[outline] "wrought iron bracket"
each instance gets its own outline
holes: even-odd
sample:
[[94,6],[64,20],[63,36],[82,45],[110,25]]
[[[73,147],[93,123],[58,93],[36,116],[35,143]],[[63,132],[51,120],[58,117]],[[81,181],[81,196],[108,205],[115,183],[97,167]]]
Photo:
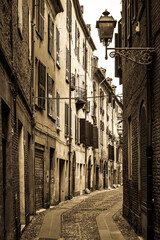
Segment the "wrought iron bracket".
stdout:
[[136,48],[132,47],[131,48],[127,47],[123,48],[107,48],[106,46],[106,58],[107,56],[107,50],[113,50],[115,51],[111,51],[109,54],[110,57],[113,58],[117,56],[125,57],[125,58],[130,60],[141,65],[149,65],[151,64],[153,60],[153,56],[155,52],[155,49],[150,47],[140,47]]

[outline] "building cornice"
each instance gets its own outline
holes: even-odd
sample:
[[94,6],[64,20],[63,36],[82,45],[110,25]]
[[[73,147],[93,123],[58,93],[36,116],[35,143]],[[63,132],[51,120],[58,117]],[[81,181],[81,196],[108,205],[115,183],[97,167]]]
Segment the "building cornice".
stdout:
[[80,5],[79,2],[79,0],[73,0],[73,2],[74,6],[77,19],[83,31],[85,36],[89,43],[93,51],[96,50],[96,47],[87,28],[86,24],[83,18]]

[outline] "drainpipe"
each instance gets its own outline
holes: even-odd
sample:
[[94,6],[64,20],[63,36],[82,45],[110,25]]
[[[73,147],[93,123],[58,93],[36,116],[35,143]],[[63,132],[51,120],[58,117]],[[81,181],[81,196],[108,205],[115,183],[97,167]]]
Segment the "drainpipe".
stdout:
[[[86,37],[85,39],[85,92],[87,93],[87,54],[86,41]],[[85,142],[85,164],[86,168],[85,181],[85,189],[86,189],[88,185],[87,184],[87,175],[88,177],[87,170],[87,147]],[[87,119],[86,113],[86,109],[85,112],[85,123],[86,121],[86,117]],[[86,95],[87,98],[87,94]],[[87,102],[87,99],[86,100]]]
[[[152,239],[153,235],[152,216],[152,157],[153,153],[152,148],[152,118],[151,120],[152,112],[152,107],[151,80],[151,67],[149,66],[147,66],[147,109],[148,115],[147,119],[148,123],[148,131],[147,150],[147,195],[147,239]],[[150,47],[151,45],[151,27],[150,22],[151,24],[150,13],[150,0],[147,0],[146,3],[146,41],[147,47]]]
[[72,39],[71,32],[71,28],[69,31],[69,174],[68,189],[68,199],[71,199],[72,198],[71,193],[71,168],[70,170],[71,166],[71,37]]
[[33,91],[34,89],[34,77],[35,59],[35,41],[34,36],[35,28],[34,30],[35,25],[34,21],[35,17],[35,0],[33,0],[32,13],[32,21],[31,25],[32,37],[32,49],[31,60],[32,64],[31,75],[31,97],[32,115],[32,144],[33,148],[32,151],[33,165],[32,163],[33,169],[33,202],[33,210],[34,216],[36,213],[36,206],[35,189],[35,153],[35,134],[34,113],[34,95]]

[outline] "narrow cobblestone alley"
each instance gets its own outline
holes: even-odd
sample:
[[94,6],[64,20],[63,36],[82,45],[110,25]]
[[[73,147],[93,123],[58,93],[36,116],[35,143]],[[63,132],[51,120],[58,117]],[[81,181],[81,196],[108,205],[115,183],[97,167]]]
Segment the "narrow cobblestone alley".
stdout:
[[[123,188],[121,187],[116,189],[91,192],[89,195],[87,194],[75,197],[70,200],[65,201],[60,203],[56,206],[40,212],[34,216],[32,220],[21,236],[21,240],[51,240],[55,239],[60,240],[60,239],[67,240],[109,240],[114,239],[119,240],[123,239],[128,240],[138,240],[139,238],[134,231],[125,220],[121,215],[121,211],[123,192]],[[113,222],[114,226],[112,225],[110,229],[105,221],[105,227],[103,224],[104,219],[107,214],[109,217],[109,212],[111,216],[109,219],[110,222]],[[108,231],[108,238],[104,232],[105,230]],[[100,234],[102,225],[105,228],[102,230],[102,234]],[[118,239],[114,234],[114,230],[117,235],[118,233]],[[118,210],[116,209],[117,204],[119,205]],[[98,218],[100,220],[98,223]],[[120,230],[122,233],[121,235]]]

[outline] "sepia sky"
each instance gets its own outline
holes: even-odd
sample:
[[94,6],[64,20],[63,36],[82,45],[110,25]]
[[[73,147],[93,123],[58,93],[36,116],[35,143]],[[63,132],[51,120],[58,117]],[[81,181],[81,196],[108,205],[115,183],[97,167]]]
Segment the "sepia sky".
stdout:
[[[102,43],[100,43],[98,32],[97,28],[95,28],[96,24],[96,22],[100,17],[106,8],[110,13],[110,14],[114,19],[118,21],[121,17],[121,0],[79,0],[80,4],[84,6],[84,12],[83,16],[86,24],[91,24],[91,35],[97,49],[94,53],[95,56],[98,56],[99,60],[99,62],[98,67],[102,67],[106,69],[107,70],[106,75],[106,77],[109,77],[113,79],[112,85],[113,84],[117,86],[116,93],[117,94],[123,93],[122,92],[122,86],[119,86],[119,78],[115,78],[114,75],[114,59],[110,58],[109,55],[109,50],[108,53],[108,60],[105,60],[105,48]],[[109,46],[110,47],[114,47],[114,38]],[[117,28],[118,24],[116,26],[115,32],[117,32]]]

